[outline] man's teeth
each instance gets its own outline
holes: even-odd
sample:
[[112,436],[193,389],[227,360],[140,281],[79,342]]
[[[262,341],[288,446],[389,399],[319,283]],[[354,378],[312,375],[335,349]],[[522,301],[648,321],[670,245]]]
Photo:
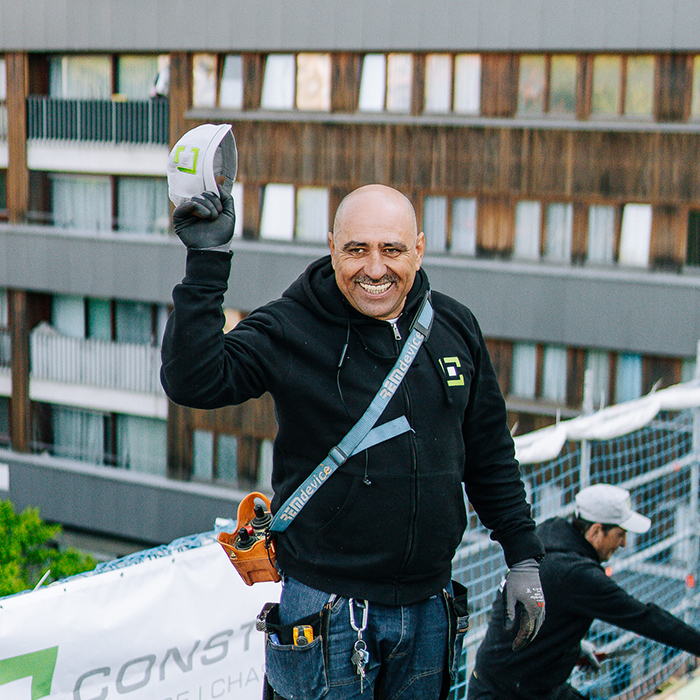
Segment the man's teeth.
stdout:
[[387,282],[380,284],[370,284],[361,282],[360,285],[364,290],[371,294],[380,294],[388,290],[392,283],[391,282]]

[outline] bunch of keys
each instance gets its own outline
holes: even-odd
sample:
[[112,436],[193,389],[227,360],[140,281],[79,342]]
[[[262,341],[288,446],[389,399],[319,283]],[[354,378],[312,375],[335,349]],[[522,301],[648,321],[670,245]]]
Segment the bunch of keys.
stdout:
[[367,628],[368,610],[368,601],[357,602],[363,610],[362,621],[360,626],[358,627],[355,621],[354,610],[355,599],[348,599],[350,621],[351,627],[358,633],[358,637],[353,646],[353,653],[351,656],[351,663],[356,667],[356,671],[360,678],[360,692],[362,695],[364,688],[364,680],[366,673],[366,668],[369,658],[369,654],[366,643],[362,637],[363,631]]

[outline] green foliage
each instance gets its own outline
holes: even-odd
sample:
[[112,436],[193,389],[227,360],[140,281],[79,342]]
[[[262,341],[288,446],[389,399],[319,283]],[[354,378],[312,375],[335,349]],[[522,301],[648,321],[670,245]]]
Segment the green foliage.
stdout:
[[60,551],[53,539],[61,532],[60,526],[47,524],[41,520],[38,509],[28,508],[20,514],[16,513],[13,504],[9,501],[0,501],[0,597],[34,588],[46,571],[51,570],[46,583],[68,577],[94,568],[97,562],[91,557],[71,548]]

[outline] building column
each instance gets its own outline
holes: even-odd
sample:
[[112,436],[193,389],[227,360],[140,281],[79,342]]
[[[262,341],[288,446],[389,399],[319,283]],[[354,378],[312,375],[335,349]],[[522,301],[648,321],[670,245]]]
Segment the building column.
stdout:
[[27,108],[26,103],[28,92],[28,69],[27,54],[20,52],[7,52],[5,56],[6,67],[7,97],[6,101],[8,118],[7,132],[9,163],[7,173],[7,206],[9,222],[13,223],[26,221],[29,198],[29,173],[27,165]]
[[31,407],[29,395],[30,373],[30,353],[27,293],[23,290],[9,289],[8,294],[9,318],[11,341],[11,377],[12,375],[10,414],[10,437],[12,449],[18,452],[29,452],[31,429]]
[[188,125],[185,116],[186,111],[192,106],[192,61],[191,54],[182,52],[170,53],[169,103],[169,114],[170,146],[171,148],[192,125]]

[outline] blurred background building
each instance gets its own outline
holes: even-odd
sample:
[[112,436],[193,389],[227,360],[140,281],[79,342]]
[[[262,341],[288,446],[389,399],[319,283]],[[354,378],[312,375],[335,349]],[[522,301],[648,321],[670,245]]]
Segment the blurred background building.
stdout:
[[159,384],[159,347],[173,288],[184,273],[185,249],[170,229],[165,163],[169,148],[185,131],[201,123],[231,123],[239,148],[236,255],[226,304],[229,327],[253,308],[279,295],[310,261],[325,253],[327,232],[339,199],[357,186],[377,181],[393,185],[412,198],[428,242],[424,265],[434,286],[470,306],[481,322],[508,406],[511,427],[518,435],[578,414],[587,407],[621,403],[694,375],[700,329],[700,4],[687,0],[510,1],[334,0],[155,2],[74,0],[64,3],[2,0],[0,31],[0,497],[41,508],[42,516],[78,533],[117,538],[139,547],[210,529],[216,516],[232,517],[243,492],[268,489],[275,424],[270,397],[212,413],[185,409],[168,402]]

